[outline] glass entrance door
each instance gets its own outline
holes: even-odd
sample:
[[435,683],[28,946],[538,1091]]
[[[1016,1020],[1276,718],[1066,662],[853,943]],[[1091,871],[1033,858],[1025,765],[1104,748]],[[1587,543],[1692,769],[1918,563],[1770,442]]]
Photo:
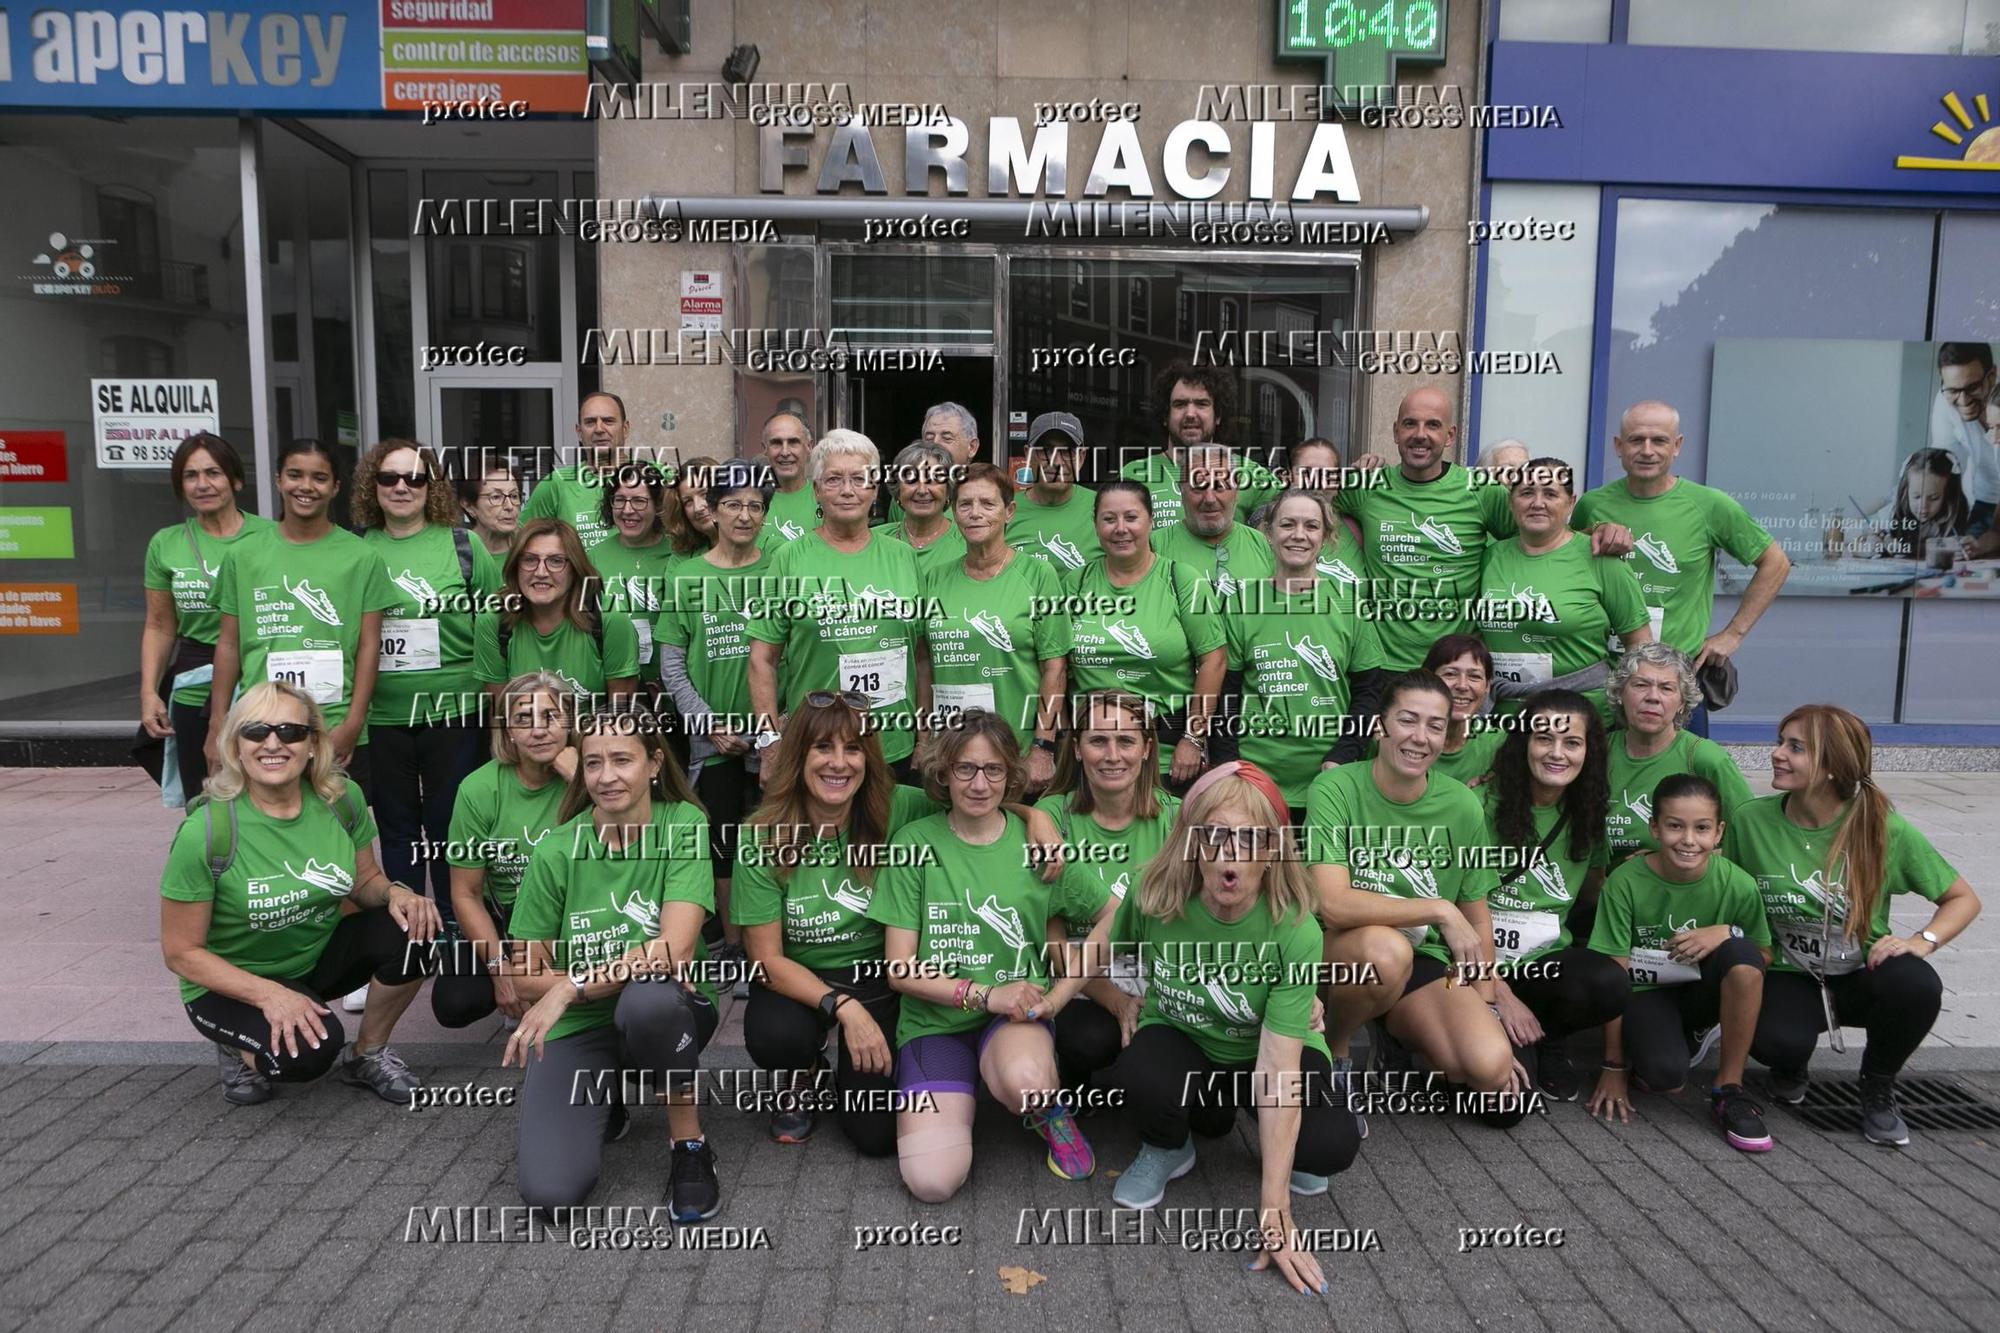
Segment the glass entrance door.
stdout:
[[455,473],[475,451],[489,449],[506,457],[523,475],[524,489],[550,470],[555,451],[559,396],[565,391],[560,375],[544,375],[502,383],[486,378],[430,376],[430,415],[435,427],[429,443],[437,447]]

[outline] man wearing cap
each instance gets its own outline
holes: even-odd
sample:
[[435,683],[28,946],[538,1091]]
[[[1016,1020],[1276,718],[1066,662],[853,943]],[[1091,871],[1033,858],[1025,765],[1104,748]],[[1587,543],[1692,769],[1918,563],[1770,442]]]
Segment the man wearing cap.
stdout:
[[1045,412],[1035,418],[1030,428],[1026,465],[1033,482],[1018,496],[1015,515],[1006,528],[1007,545],[1048,563],[1066,579],[1102,554],[1094,520],[1094,493],[1075,484],[1084,434],[1078,418],[1067,412]]
[[[1221,368],[1176,361],[1159,374],[1153,384],[1154,401],[1160,405],[1167,443],[1161,450],[1123,466],[1120,476],[1144,484],[1152,495],[1154,528],[1167,528],[1179,523],[1182,516],[1181,486],[1184,457],[1189,447],[1217,443],[1228,431],[1233,413],[1235,388],[1231,372]],[[1247,521],[1251,512],[1283,490],[1283,481],[1267,468],[1244,459],[1240,464],[1236,516]]]
[[1180,491],[1182,518],[1170,527],[1155,526],[1151,539],[1154,552],[1210,579],[1219,597],[1228,598],[1241,586],[1271,577],[1276,564],[1268,542],[1260,531],[1238,521],[1241,471],[1246,465],[1223,445],[1202,445],[1186,451],[1187,468]]

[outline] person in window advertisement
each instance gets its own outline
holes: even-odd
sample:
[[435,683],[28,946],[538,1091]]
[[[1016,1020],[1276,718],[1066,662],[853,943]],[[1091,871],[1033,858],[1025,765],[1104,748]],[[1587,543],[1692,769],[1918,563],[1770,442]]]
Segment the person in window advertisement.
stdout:
[[[1982,538],[1994,527],[1996,503],[2000,503],[2000,452],[1987,438],[1984,421],[1986,406],[2000,388],[2000,380],[1991,343],[1970,341],[1947,341],[1937,345],[1938,393],[1931,409],[1928,446],[1946,450],[1959,460],[1968,510],[1967,536]],[[1980,556],[1987,554],[2000,545],[2000,539],[1981,544]]]
[[1900,468],[1890,515],[1878,553],[1880,557],[1930,562],[1934,551],[1943,551],[1952,563],[1969,548],[1970,506],[1964,489],[1960,457],[1946,449],[1929,447],[1913,452]]

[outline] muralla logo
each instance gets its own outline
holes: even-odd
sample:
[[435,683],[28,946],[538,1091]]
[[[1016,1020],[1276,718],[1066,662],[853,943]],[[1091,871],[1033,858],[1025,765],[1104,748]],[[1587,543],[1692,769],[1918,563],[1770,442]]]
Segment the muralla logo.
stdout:
[[329,596],[323,591],[312,586],[309,580],[302,579],[295,585],[281,576],[281,581],[286,590],[317,619],[330,626],[341,627],[342,621]]
[[1917,155],[1898,155],[1895,162],[1896,169],[1983,171],[2000,171],[2000,127],[1995,127],[1992,106],[1986,93],[1976,94],[1972,101],[1977,120],[1955,90],[1943,95],[1939,100],[1949,114],[1950,120],[1940,119],[1930,127],[1930,134],[1961,151],[1959,157],[1936,157]]
[[1655,567],[1663,572],[1678,575],[1680,571],[1674,554],[1664,540],[1649,532],[1634,538],[1634,547],[1648,559]]

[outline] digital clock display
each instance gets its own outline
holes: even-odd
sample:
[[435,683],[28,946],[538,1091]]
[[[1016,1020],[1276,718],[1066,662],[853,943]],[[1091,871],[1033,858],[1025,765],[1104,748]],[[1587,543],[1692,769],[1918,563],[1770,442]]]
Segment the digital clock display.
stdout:
[[1400,53],[1427,54],[1439,51],[1441,44],[1440,5],[1437,0],[1302,0],[1285,0],[1285,27],[1281,45],[1287,54],[1308,54],[1335,51],[1372,44]]

